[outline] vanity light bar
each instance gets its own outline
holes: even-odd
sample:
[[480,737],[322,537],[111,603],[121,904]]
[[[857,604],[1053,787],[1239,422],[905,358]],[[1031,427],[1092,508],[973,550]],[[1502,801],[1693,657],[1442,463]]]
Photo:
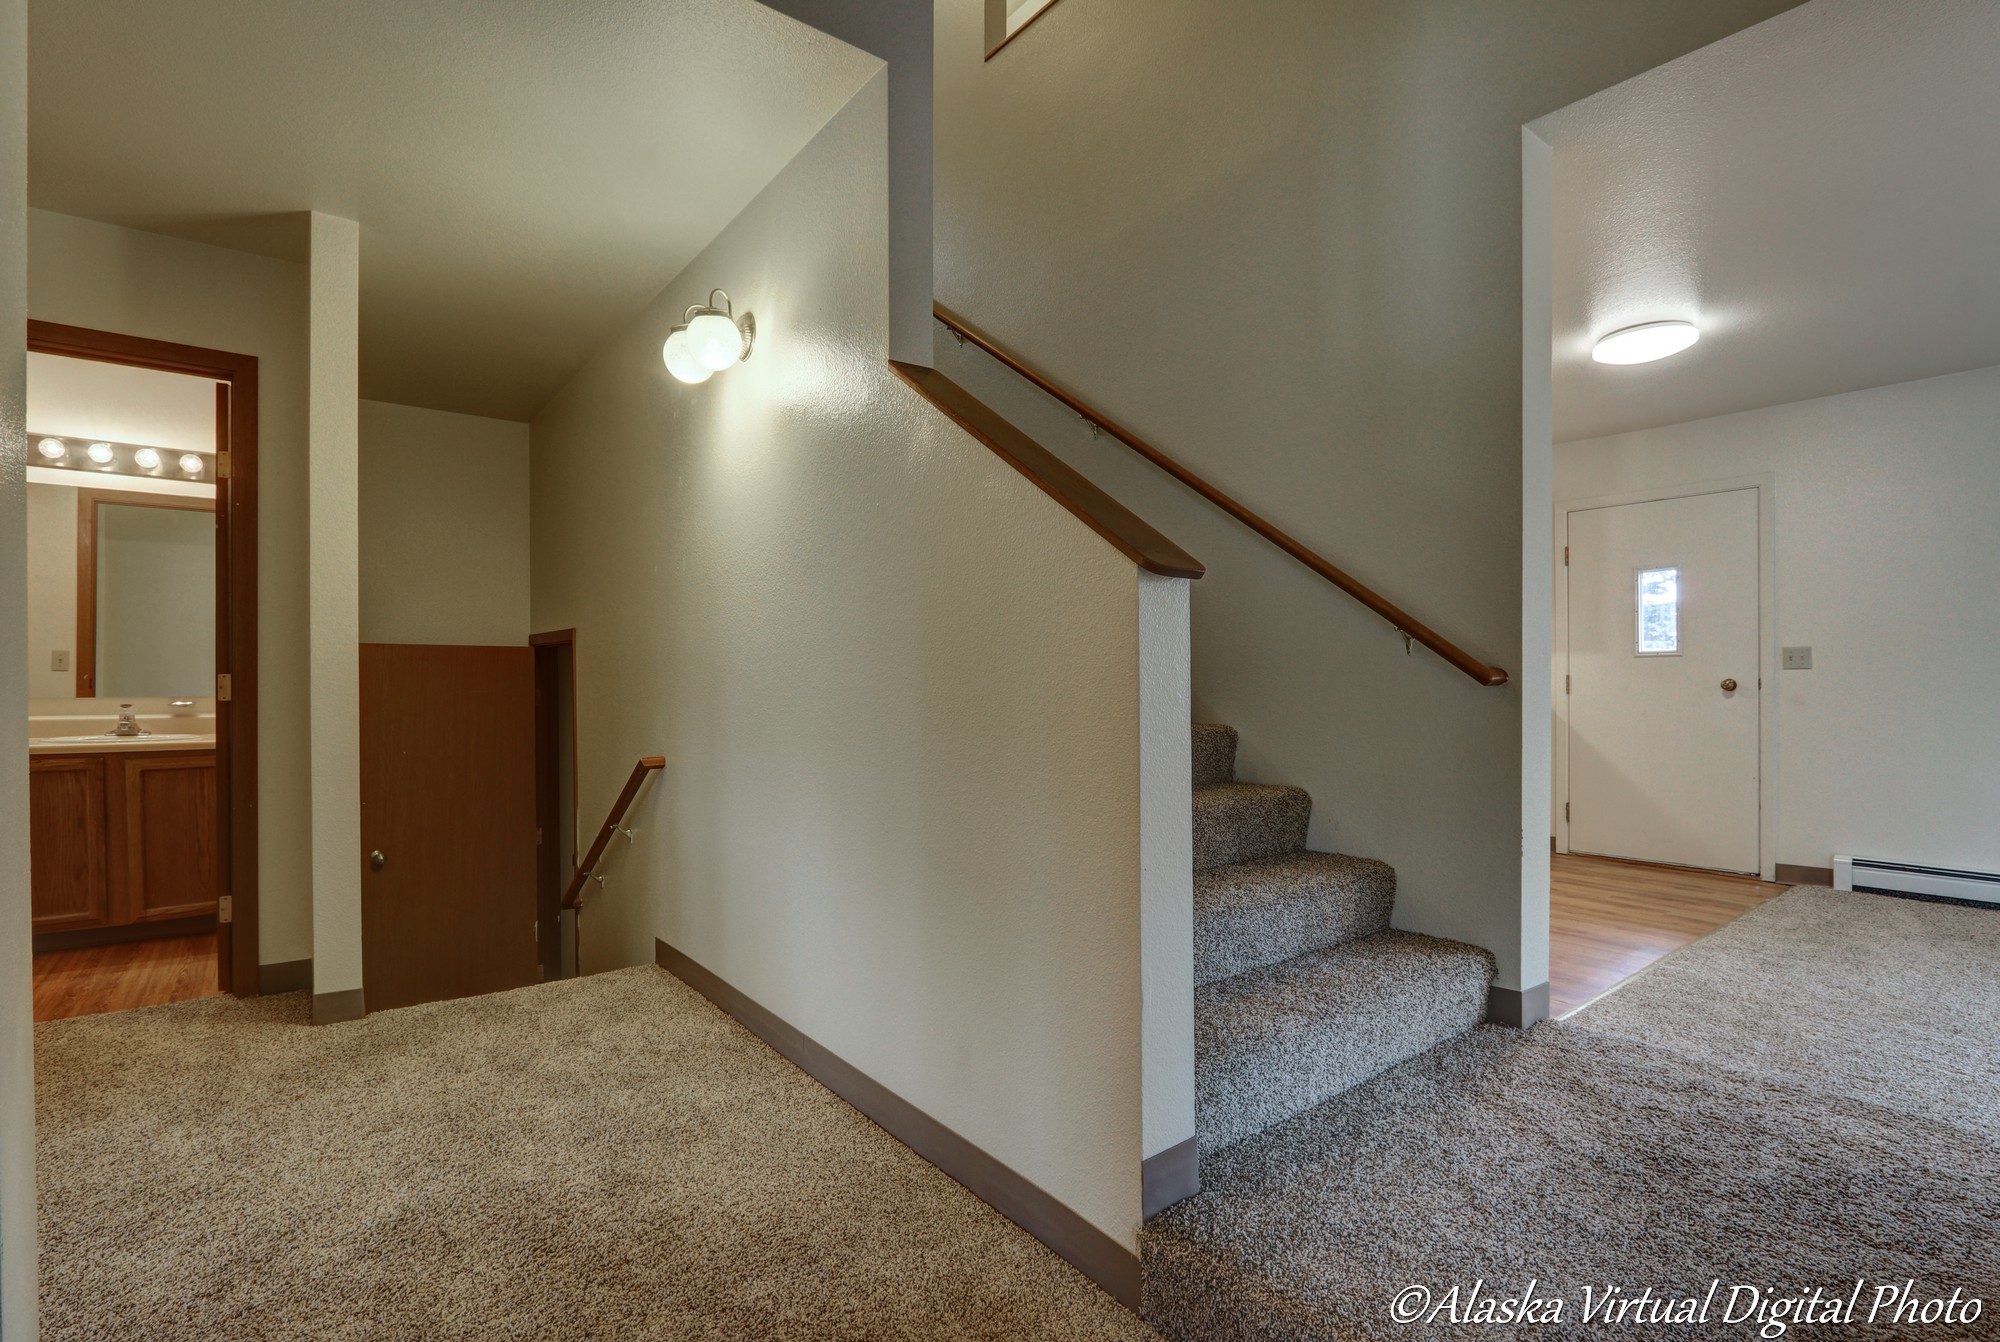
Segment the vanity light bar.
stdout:
[[38,465],[100,475],[123,475],[213,483],[216,478],[214,454],[172,451],[148,445],[128,444],[81,437],[29,434],[36,445]]

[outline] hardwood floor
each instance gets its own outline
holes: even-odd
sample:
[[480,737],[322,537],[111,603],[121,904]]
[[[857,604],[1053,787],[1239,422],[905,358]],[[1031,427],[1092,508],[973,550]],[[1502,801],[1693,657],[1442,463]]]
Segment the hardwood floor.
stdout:
[[1713,931],[1789,887],[1746,877],[1569,854],[1555,854],[1552,859],[1550,968],[1552,1014],[1562,1016],[1675,949]]
[[34,1018],[37,1022],[96,1014],[218,995],[215,934],[153,940],[73,950],[45,952],[34,957]]

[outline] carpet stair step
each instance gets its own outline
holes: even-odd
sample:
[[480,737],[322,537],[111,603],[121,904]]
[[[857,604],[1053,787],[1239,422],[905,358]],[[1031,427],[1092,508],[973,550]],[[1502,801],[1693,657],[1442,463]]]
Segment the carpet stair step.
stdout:
[[1469,945],[1390,930],[1203,986],[1196,990],[1196,1098],[1198,1146],[1203,1157],[1314,1106],[1475,1026],[1483,1020],[1495,961],[1488,952]]
[[1193,786],[1198,788],[1234,781],[1234,767],[1239,735],[1234,728],[1225,725],[1196,723],[1192,727],[1192,760]]
[[1198,871],[1194,883],[1194,957],[1197,988],[1302,955],[1388,931],[1395,891],[1394,869],[1376,860],[1302,850]]
[[1311,809],[1310,794],[1298,787],[1243,783],[1223,783],[1193,789],[1193,831],[1194,869],[1200,870],[1268,857],[1304,848]]

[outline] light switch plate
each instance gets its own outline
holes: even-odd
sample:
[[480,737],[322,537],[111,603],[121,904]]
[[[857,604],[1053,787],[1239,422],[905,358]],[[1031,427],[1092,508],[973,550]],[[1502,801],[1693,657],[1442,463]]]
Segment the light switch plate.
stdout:
[[65,650],[52,651],[50,671],[55,672],[66,672],[70,670],[70,652]]
[[1782,652],[1782,670],[1812,670],[1812,649],[1808,646],[1803,647],[1783,647]]

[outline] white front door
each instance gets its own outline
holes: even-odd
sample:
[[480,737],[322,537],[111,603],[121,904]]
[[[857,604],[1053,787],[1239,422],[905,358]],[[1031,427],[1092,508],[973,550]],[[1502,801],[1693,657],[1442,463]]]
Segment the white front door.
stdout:
[[1760,869],[1759,491],[1746,489],[1578,510],[1568,513],[1568,834],[1570,851],[1754,874]]

